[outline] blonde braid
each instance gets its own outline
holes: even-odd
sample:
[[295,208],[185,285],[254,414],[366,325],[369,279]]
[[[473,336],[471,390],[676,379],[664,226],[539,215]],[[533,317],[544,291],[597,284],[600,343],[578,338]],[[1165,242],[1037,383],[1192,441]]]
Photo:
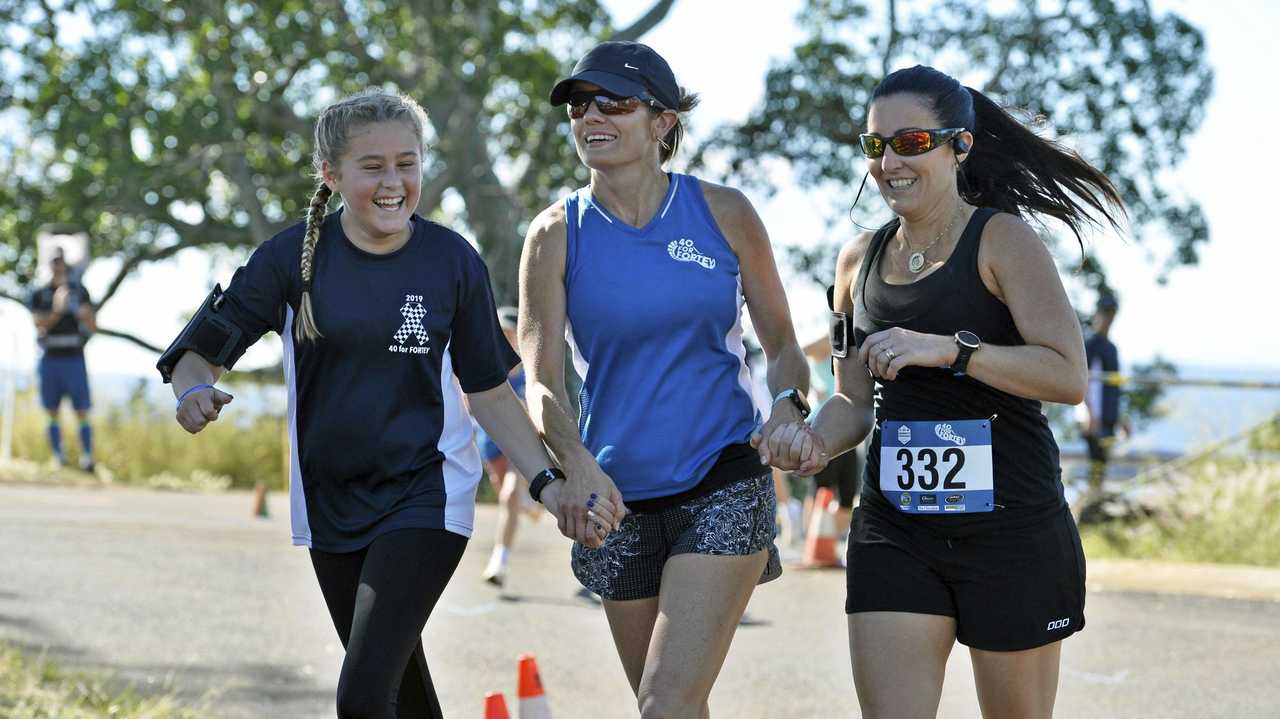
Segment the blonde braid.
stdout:
[[313,278],[315,253],[327,205],[332,193],[328,186],[321,181],[317,187],[310,204],[307,216],[305,233],[301,253],[301,267],[302,289],[298,319],[295,325],[295,337],[300,341],[316,341],[322,337],[315,320],[310,294]]

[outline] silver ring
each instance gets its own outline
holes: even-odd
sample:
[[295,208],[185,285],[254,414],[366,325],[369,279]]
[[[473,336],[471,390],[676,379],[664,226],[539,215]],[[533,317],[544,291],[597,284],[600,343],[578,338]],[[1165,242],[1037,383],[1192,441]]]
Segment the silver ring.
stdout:
[[886,347],[883,351],[891,361],[896,358],[897,355],[892,348]]

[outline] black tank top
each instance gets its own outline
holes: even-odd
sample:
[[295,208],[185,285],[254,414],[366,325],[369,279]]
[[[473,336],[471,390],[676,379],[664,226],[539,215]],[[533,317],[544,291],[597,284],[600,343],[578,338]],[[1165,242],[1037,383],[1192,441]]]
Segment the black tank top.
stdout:
[[[895,381],[875,380],[876,422],[864,476],[863,507],[889,519],[952,536],[1032,524],[1053,516],[1065,506],[1058,449],[1039,402],[1008,394],[967,376],[956,377],[950,369],[910,367],[902,369]],[[985,344],[1011,346],[1025,344],[1006,305],[988,291],[978,269],[978,252],[983,229],[996,210],[982,207],[973,213],[951,255],[941,267],[908,285],[886,284],[879,270],[884,248],[900,226],[896,218],[875,233],[856,282],[855,334],[857,338],[896,326],[920,332],[950,336],[961,330],[973,331]],[[910,421],[984,419],[996,416],[991,426],[995,510],[990,512],[943,515],[921,515],[901,513],[885,497],[879,487],[881,430],[884,420]]]

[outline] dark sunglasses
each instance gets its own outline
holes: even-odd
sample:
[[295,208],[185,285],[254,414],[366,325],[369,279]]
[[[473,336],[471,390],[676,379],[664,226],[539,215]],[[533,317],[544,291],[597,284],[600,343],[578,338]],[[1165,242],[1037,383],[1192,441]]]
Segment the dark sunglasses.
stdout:
[[886,145],[890,147],[900,156],[913,156],[928,152],[946,143],[964,131],[966,128],[944,128],[946,129],[916,130],[907,130],[901,131],[888,138],[874,134],[866,133],[859,136],[862,151],[867,158],[879,158],[883,156]]
[[661,104],[651,98],[635,96],[627,97],[618,96],[601,90],[595,91],[578,91],[570,93],[568,97],[568,114],[573,119],[579,119],[585,116],[590,104],[594,102],[600,113],[611,116],[628,114],[645,105],[659,109],[663,109]]

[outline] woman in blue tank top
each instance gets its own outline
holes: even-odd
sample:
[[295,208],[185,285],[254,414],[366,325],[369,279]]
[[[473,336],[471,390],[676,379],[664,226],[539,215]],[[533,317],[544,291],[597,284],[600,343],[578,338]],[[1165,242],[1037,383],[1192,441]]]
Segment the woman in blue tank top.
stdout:
[[[591,50],[550,94],[553,106],[567,103],[577,152],[591,172],[591,184],[545,210],[531,224],[522,257],[520,343],[528,377],[527,398],[532,417],[570,478],[530,489],[561,518],[561,531],[575,539],[571,566],[584,586],[601,595],[621,660],[644,717],[706,717],[706,702],[754,586],[781,574],[774,541],[775,500],[770,471],[750,442],[757,425],[742,337],[742,309],[745,304],[768,359],[770,388],[778,397],[766,429],[803,418],[808,376],[764,227],[741,192],[662,170],[683,134],[678,113],[692,109],[697,99],[680,88],[666,62],[646,45],[609,41]],[[574,421],[564,381],[566,343],[582,383],[579,422]]]
[[[854,516],[849,545],[846,607],[855,684],[864,717],[932,717],[937,712],[948,655],[956,641],[969,646],[982,715],[1050,718],[1056,695],[1061,641],[1084,626],[1084,559],[1076,527],[1064,501],[1057,447],[1039,402],[1079,403],[1088,377],[1081,330],[1049,252],[1022,214],[1043,214],[1058,218],[1079,236],[1080,225],[1104,219],[1115,227],[1124,207],[1109,178],[1072,152],[1040,138],[982,94],[931,68],[919,66],[891,73],[874,91],[861,143],[870,173],[896,217],[875,233],[867,233],[842,250],[836,272],[833,326],[858,349],[836,363],[836,393],[813,418],[811,430],[793,424],[766,438],[778,466],[809,473],[825,464],[824,447],[834,455],[852,448],[872,431],[861,504]],[[803,435],[814,448],[809,454],[791,451]]]

